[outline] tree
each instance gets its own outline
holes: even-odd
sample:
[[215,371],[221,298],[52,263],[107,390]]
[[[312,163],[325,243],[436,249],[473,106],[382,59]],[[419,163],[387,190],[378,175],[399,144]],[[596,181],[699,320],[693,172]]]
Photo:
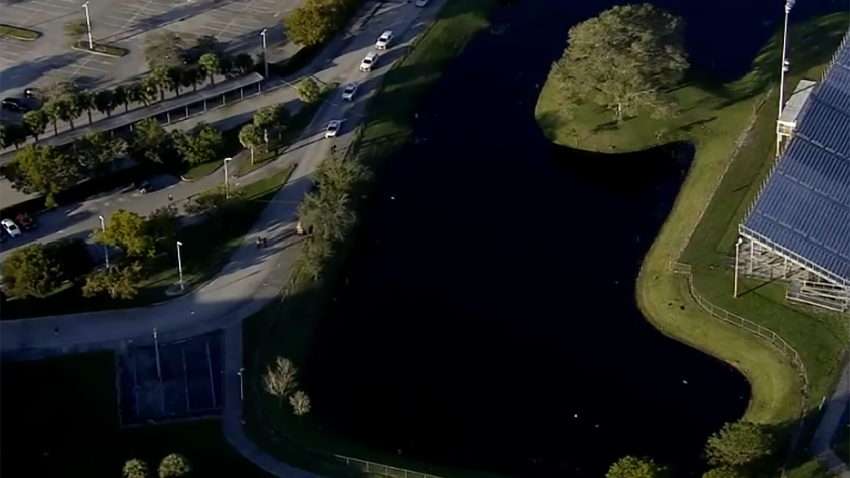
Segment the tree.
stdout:
[[179,454],[173,453],[168,455],[160,462],[159,469],[159,478],[177,478],[187,476],[191,471],[191,467],[187,458]]
[[156,119],[152,118],[147,118],[135,124],[133,130],[133,135],[131,141],[131,153],[137,160],[145,160],[157,164],[164,164],[171,153],[171,137],[168,133]]
[[99,243],[120,248],[130,257],[153,257],[155,253],[156,238],[152,235],[146,220],[140,214],[121,209],[112,214],[106,222],[105,230],[96,230],[93,235],[95,240]]
[[85,21],[81,19],[67,21],[63,26],[63,30],[66,36],[71,40],[72,44],[77,44],[82,36],[87,34],[88,31],[87,26]]
[[29,131],[34,137],[37,142],[39,137],[39,136],[45,132],[47,126],[50,122],[50,118],[46,111],[42,109],[25,112],[23,116],[23,121]]
[[360,162],[348,160],[332,156],[321,163],[314,174],[314,180],[319,191],[323,191],[341,193],[349,192],[358,184],[370,178],[369,172]]
[[144,53],[149,67],[152,70],[158,67],[166,67],[179,66],[182,62],[182,56],[184,52],[184,44],[182,38],[174,32],[166,31],[156,31],[146,35],[144,43]]
[[139,459],[131,459],[125,462],[122,472],[123,478],[149,478],[149,470],[147,464],[143,461]]
[[355,220],[355,215],[351,208],[348,194],[339,192],[323,192],[317,193],[307,193],[298,208],[298,215],[303,227],[315,235],[332,243],[342,241]]
[[2,283],[4,293],[9,296],[19,298],[33,297],[44,298],[59,286],[61,282],[61,270],[59,265],[44,246],[38,243],[34,243],[13,250],[0,266],[2,273]]
[[743,472],[738,467],[726,466],[721,466],[719,467],[713,468],[703,474],[701,478],[748,478],[747,474]]
[[41,109],[49,119],[53,126],[54,130],[54,135],[58,134],[58,118],[57,109],[62,105],[58,105],[52,102],[47,102]]
[[188,214],[195,215],[199,215],[208,213],[218,209],[237,198],[240,193],[238,190],[230,192],[229,197],[223,185],[216,188],[195,195],[185,206],[185,210]]
[[165,97],[165,91],[171,88],[170,67],[162,66],[158,66],[152,69],[148,78],[150,85],[155,87],[158,91],[160,96],[160,101],[164,101]]
[[263,376],[263,385],[265,390],[271,395],[279,399],[281,404],[297,386],[296,379],[296,369],[292,362],[288,359],[283,357],[277,357],[273,365],[269,365],[266,372]]
[[233,74],[240,75],[244,75],[250,72],[253,68],[255,63],[253,59],[250,54],[242,52],[236,55],[233,59],[231,63],[231,70]]
[[74,120],[78,118],[81,115],[82,111],[76,99],[77,93],[73,92],[67,93],[49,100],[49,104],[53,106],[53,112],[58,119],[68,123],[71,129],[75,128]]
[[680,82],[688,65],[683,45],[683,23],[680,18],[649,4],[616,6],[591,19],[572,27],[569,33],[569,45],[561,59],[554,63],[550,76],[557,86],[559,101],[568,109],[589,101],[615,112],[616,121],[621,121],[627,116],[635,115],[641,109],[649,110],[655,118],[673,115],[676,108],[667,91]]
[[224,145],[224,139],[220,132],[206,123],[202,123],[197,126],[194,134],[185,135],[181,136],[176,145],[179,152],[187,159],[190,164],[199,164],[215,160],[219,155]]
[[317,102],[321,97],[321,90],[316,81],[311,77],[305,77],[298,85],[298,93],[301,100],[305,103],[309,104]]
[[43,147],[31,144],[23,148],[6,167],[6,175],[12,182],[14,188],[27,194],[39,193],[45,196],[45,202],[48,207],[55,205],[55,196],[77,182],[80,176],[79,164],[53,147]]
[[241,128],[239,134],[239,140],[243,147],[250,150],[250,156],[251,164],[254,165],[255,148],[261,145],[263,141],[263,139],[259,129],[254,124],[248,123]]
[[99,174],[116,159],[124,155],[127,149],[127,145],[125,141],[119,138],[113,138],[101,131],[96,131],[88,134],[74,143],[78,159],[81,165],[88,173]]
[[288,124],[290,116],[288,111],[283,104],[277,104],[264,107],[256,111],[253,120],[255,125],[263,131],[264,141],[268,144],[269,136],[269,130],[273,130],[277,131],[278,135],[284,130]]
[[200,67],[194,65],[189,67],[181,69],[180,84],[184,87],[192,87],[193,91],[197,91],[197,85],[203,81],[203,76],[201,73]]
[[116,95],[112,90],[104,89],[94,93],[94,106],[97,111],[110,117],[112,113],[118,104]]
[[322,273],[325,265],[332,255],[332,245],[326,241],[305,241],[301,252],[297,257],[293,266],[293,274],[297,277],[307,277],[314,281],[318,279]]
[[122,299],[127,300],[135,298],[138,293],[138,285],[142,278],[142,265],[138,262],[133,262],[126,266],[118,268],[111,268],[107,270],[101,270],[89,275],[82,289],[83,296],[89,298],[102,294],[106,294],[113,299]]
[[723,465],[738,466],[750,464],[773,453],[775,445],[773,437],[763,425],[741,421],[725,424],[720,431],[709,437],[706,446],[706,455],[711,465]]
[[631,456],[626,456],[614,463],[609,469],[605,478],[661,478],[669,476],[666,468],[659,465],[649,458],[639,458]]
[[94,94],[87,90],[78,92],[76,95],[72,96],[75,106],[79,111],[87,113],[89,124],[92,124],[92,112],[96,107]]
[[310,412],[311,408],[311,402],[309,397],[304,391],[297,391],[289,397],[289,402],[293,409],[293,413],[300,418],[304,415]]
[[10,123],[3,126],[2,147],[5,148],[9,146],[14,146],[17,151],[19,146],[25,142],[28,132],[27,128],[23,125],[18,123]]
[[128,102],[137,102],[147,106],[155,99],[156,90],[151,91],[150,85],[143,81],[127,84],[127,98]]
[[52,99],[59,97],[67,93],[71,93],[75,91],[74,85],[68,81],[66,77],[55,74],[50,74],[37,82],[37,91],[39,92],[40,98],[43,102],[48,102]]
[[94,265],[94,263],[84,240],[79,238],[64,238],[50,243],[45,246],[47,253],[59,264],[61,271],[61,280],[75,281],[86,274],[90,272]]
[[175,96],[180,96],[180,88],[183,76],[183,67],[172,67],[167,70],[167,74],[165,83],[167,88],[173,92]]
[[204,53],[199,60],[199,65],[205,72],[210,81],[211,84],[215,84],[214,76],[223,72],[222,71],[221,58],[216,53]]
[[326,42],[339,27],[340,17],[338,9],[333,2],[323,1],[308,1],[303,5],[296,9],[288,16],[283,21],[287,37],[294,42],[303,46],[314,46]]
[[115,105],[123,105],[126,113],[129,109],[129,105],[132,100],[131,97],[131,85],[127,84],[123,84],[116,87],[113,93],[113,100]]
[[179,226],[179,221],[177,207],[171,204],[158,208],[150,213],[147,219],[147,229],[149,234],[154,238],[158,245],[166,244],[170,247],[174,242]]

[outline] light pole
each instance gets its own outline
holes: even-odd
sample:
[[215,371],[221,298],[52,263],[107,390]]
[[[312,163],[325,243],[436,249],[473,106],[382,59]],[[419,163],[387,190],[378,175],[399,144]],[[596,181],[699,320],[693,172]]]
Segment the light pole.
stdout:
[[89,46],[89,50],[93,50],[92,30],[91,27],[90,17],[88,5],[89,5],[89,1],[86,1],[82,6],[85,12],[87,29],[87,33]]
[[229,183],[228,164],[232,159],[232,157],[228,157],[223,159],[224,165],[224,171],[225,191],[226,199],[229,199]]
[[784,106],[785,80],[785,74],[789,68],[789,62],[787,58],[787,36],[789,17],[790,12],[796,0],[786,0],[785,7],[782,50],[782,61],[780,79],[779,106],[778,115],[781,116]]
[[740,247],[743,242],[743,239],[739,237],[736,243],[735,248],[735,260],[734,283],[734,287],[733,298],[738,298],[738,285],[739,257]]
[[240,381],[240,399],[244,401],[244,390],[243,373],[245,369],[244,367],[241,367],[237,373],[239,377]]
[[158,335],[157,328],[153,328],[153,336],[155,344],[155,350],[156,364],[158,376],[161,380],[161,368],[159,351],[158,340]]
[[263,57],[264,65],[264,70],[266,79],[268,79],[269,73],[268,69],[267,50],[267,28],[265,28],[261,31],[260,35],[262,38]]
[[[105,259],[106,270],[109,271],[110,266],[109,262],[108,247],[106,243],[104,243],[104,247]],[[105,224],[105,220],[103,215],[99,215],[99,218],[104,236],[105,236],[106,232]]]
[[181,291],[184,289],[183,274],[182,265],[181,248],[183,245],[183,243],[179,241],[176,242],[177,250],[178,267],[179,279],[179,283]]

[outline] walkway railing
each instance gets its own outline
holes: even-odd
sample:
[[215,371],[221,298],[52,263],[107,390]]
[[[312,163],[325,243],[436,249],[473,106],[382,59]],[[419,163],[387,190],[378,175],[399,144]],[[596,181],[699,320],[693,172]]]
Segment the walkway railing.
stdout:
[[378,475],[391,478],[440,478],[436,476],[428,474],[395,467],[387,465],[341,455],[332,455],[337,459],[343,462],[352,468],[366,473]]
[[[809,379],[803,362],[798,352],[780,336],[768,328],[744,318],[734,313],[713,304],[696,290],[693,280],[692,269],[689,264],[671,261],[669,265],[670,271],[685,276],[688,284],[689,294],[702,309],[714,317],[756,336],[766,341],[791,362],[795,369],[802,383],[802,399],[799,413],[798,424],[792,436],[786,461],[786,467],[791,460],[796,449],[796,445],[803,427],[805,414],[808,407]],[[782,472],[785,476],[784,466]]]

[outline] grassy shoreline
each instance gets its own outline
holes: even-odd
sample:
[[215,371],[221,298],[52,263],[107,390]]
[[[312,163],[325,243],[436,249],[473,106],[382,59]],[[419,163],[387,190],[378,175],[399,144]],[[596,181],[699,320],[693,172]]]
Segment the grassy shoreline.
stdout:
[[[752,398],[744,419],[773,425],[784,438],[796,427],[804,398],[803,386],[792,364],[774,348],[750,334],[708,315],[692,298],[685,277],[671,273],[669,263],[679,260],[692,266],[695,291],[714,304],[770,329],[791,344],[800,354],[810,380],[809,394],[818,401],[832,383],[844,349],[838,338],[846,335],[847,327],[831,315],[786,304],[782,287],[742,279],[742,296],[732,299],[732,274],[726,264],[736,238],[737,228],[773,163],[774,131],[778,97],[772,65],[778,63],[780,44],[778,36],[771,40],[755,59],[751,73],[731,84],[712,84],[708,78],[696,75],[674,94],[687,113],[666,123],[643,118],[629,120],[617,128],[605,124],[611,120],[596,108],[585,106],[578,110],[572,125],[557,114],[552,85],[544,87],[537,109],[538,122],[548,137],[564,145],[597,151],[632,151],[645,149],[674,140],[689,140],[697,147],[693,162],[674,207],[644,261],[636,291],[638,303],[648,320],[667,335],[732,364],[746,376],[752,386]],[[790,33],[799,49],[791,53],[792,72],[788,83],[790,92],[801,78],[818,79],[847,26],[846,14],[833,14],[794,26]],[[798,476],[813,469],[811,462],[796,463]],[[810,403],[803,412],[811,419],[817,405]]]
[[[295,270],[284,301],[268,308],[245,323],[243,354],[247,371],[246,399],[244,410],[248,434],[254,442],[273,455],[295,466],[330,476],[362,476],[366,474],[390,474],[394,471],[368,472],[354,465],[344,465],[334,454],[354,457],[399,468],[394,474],[404,475],[410,470],[419,470],[412,478],[424,478],[426,473],[442,476],[474,475],[483,478],[494,475],[463,472],[376,451],[352,442],[332,432],[324,430],[310,414],[299,420],[285,407],[262,391],[259,374],[275,356],[285,356],[301,367],[308,353],[311,337],[331,296],[335,280],[351,245],[350,239],[337,247],[331,259],[325,264],[319,283]],[[378,170],[392,154],[399,150],[410,138],[417,101],[439,78],[444,69],[477,32],[489,26],[488,15],[498,0],[455,0],[446,4],[433,22],[406,54],[386,75],[377,93],[369,104],[363,125],[357,133],[357,143],[351,160],[359,162],[371,170]],[[321,242],[310,237],[308,241]]]

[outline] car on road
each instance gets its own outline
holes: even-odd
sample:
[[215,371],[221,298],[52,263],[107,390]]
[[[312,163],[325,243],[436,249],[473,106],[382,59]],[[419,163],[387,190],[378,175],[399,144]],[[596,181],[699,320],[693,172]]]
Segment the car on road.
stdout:
[[373,67],[377,62],[379,55],[375,52],[369,52],[364,58],[361,62],[360,67],[359,66],[360,71],[365,72],[371,71]]
[[153,190],[151,183],[148,181],[143,181],[137,185],[137,189],[140,194],[145,194]]
[[393,32],[390,30],[386,30],[381,34],[377,40],[375,45],[376,49],[383,50],[387,48],[390,44],[393,38]]
[[29,111],[29,110],[19,99],[15,98],[4,98],[2,101],[2,109],[13,112],[20,113],[25,113]]
[[21,235],[22,233],[20,229],[14,221],[10,219],[6,218],[1,221],[2,227],[10,237],[16,237]]
[[415,6],[420,7],[426,7],[429,2],[429,0],[415,0]]
[[37,223],[25,212],[21,212],[15,216],[15,220],[20,226],[23,230],[29,230],[33,229],[37,227]]
[[352,101],[358,87],[357,83],[350,83],[344,86],[342,95],[342,99],[346,101]]
[[38,89],[34,88],[26,88],[23,93],[23,94],[25,98],[34,99],[39,97],[40,93]]
[[326,128],[325,134],[325,138],[332,138],[336,137],[341,127],[342,121],[338,120],[331,120],[328,124]]

